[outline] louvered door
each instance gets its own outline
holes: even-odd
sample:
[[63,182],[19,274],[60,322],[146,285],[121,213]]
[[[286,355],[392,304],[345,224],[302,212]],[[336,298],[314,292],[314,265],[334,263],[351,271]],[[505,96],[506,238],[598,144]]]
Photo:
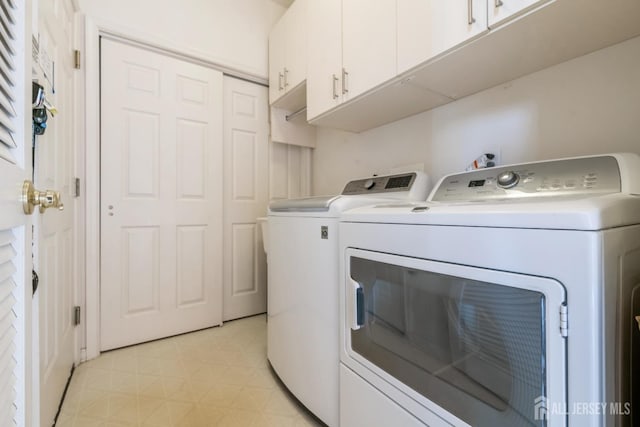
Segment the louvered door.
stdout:
[[17,252],[14,247],[15,237],[11,230],[0,231],[0,426],[11,425],[16,413],[16,350],[16,316],[14,310],[16,299],[14,294],[16,286],[14,277],[17,271],[15,263]]
[[29,321],[31,298],[30,276],[31,272],[30,242],[31,230],[29,219],[22,211],[20,196],[23,180],[31,178],[30,121],[30,102],[31,88],[27,71],[30,67],[31,39],[25,12],[25,2],[16,0],[0,0],[0,426],[30,426],[30,385],[25,382],[26,373],[31,370],[29,349],[31,325]]

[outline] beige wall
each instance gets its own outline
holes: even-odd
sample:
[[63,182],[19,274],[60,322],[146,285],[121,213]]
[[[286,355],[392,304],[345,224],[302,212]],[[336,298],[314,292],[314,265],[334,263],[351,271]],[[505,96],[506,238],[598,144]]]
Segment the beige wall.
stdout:
[[97,23],[139,38],[150,39],[163,46],[178,49],[188,53],[265,79],[268,74],[268,33],[286,9],[283,5],[270,0],[78,0],[81,10]]
[[617,151],[630,151],[640,153],[640,37],[564,63],[482,92],[433,110],[359,134],[319,128],[313,163],[313,194],[329,194],[339,192],[347,180],[376,173],[383,174],[399,166],[422,163],[434,181],[446,174],[462,170],[476,157],[486,151],[499,153],[503,164],[567,156],[585,155]]

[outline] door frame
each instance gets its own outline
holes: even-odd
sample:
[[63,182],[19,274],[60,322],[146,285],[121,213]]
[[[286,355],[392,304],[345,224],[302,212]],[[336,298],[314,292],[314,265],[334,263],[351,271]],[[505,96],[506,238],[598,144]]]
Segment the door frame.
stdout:
[[82,14],[78,19],[79,32],[84,38],[82,47],[84,75],[84,99],[79,103],[84,107],[78,114],[79,121],[84,123],[84,129],[79,129],[85,141],[84,147],[79,147],[77,154],[84,176],[80,176],[81,182],[81,193],[84,198],[84,206],[81,208],[84,226],[84,241],[80,247],[84,247],[84,251],[78,252],[79,278],[84,277],[84,286],[80,285],[78,290],[81,302],[84,295],[82,332],[84,332],[84,346],[80,352],[80,360],[85,361],[98,357],[100,353],[100,191],[100,65],[100,39],[103,37],[140,47],[220,71],[224,74],[268,87],[268,78],[243,71],[223,62],[218,58],[213,58],[188,46],[182,46],[130,28],[120,27]]

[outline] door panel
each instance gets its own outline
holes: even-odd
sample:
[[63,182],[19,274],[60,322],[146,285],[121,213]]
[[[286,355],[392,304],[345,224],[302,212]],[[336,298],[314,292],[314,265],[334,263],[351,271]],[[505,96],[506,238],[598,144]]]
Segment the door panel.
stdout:
[[159,233],[159,227],[132,227],[123,229],[124,237],[123,254],[122,252],[124,274],[123,289],[121,305],[125,315],[132,315],[147,312],[159,311],[160,307],[158,303],[159,259],[158,237]]
[[101,43],[102,66],[101,221],[101,349],[105,350],[221,324],[222,300],[222,206],[222,76],[220,72],[119,42],[103,39]]
[[151,114],[125,110],[124,114],[126,130],[125,137],[123,142],[126,159],[125,167],[126,197],[133,199],[143,197],[158,199],[159,151],[160,116],[156,114]]
[[36,66],[38,80],[44,87],[47,100],[59,111],[55,116],[49,115],[45,134],[36,138],[34,185],[39,189],[52,189],[60,192],[65,207],[63,211],[50,209],[44,214],[34,213],[36,243],[34,249],[34,263],[40,279],[37,299],[39,303],[40,403],[40,425],[52,425],[76,356],[73,320],[74,290],[73,276],[74,262],[74,200],[71,187],[74,177],[74,89],[73,46],[74,7],[69,0],[57,2],[41,2],[39,14],[40,54],[49,56],[54,68],[46,72]]
[[177,250],[178,258],[177,262],[178,288],[177,292],[178,298],[178,307],[187,307],[194,304],[204,303],[206,294],[206,280],[204,268],[207,260],[203,258],[205,251],[206,228],[202,226],[179,226],[177,229]]
[[196,122],[183,119],[179,119],[177,123],[177,146],[178,164],[177,178],[178,190],[177,197],[182,200],[191,199],[203,199],[205,196],[206,180],[207,175],[206,170],[205,158],[207,143],[206,125],[203,123]]
[[232,270],[233,274],[232,291],[235,296],[250,293],[256,293],[260,291],[258,278],[256,277],[257,269],[257,256],[259,252],[259,242],[256,224],[234,224],[233,229],[233,243],[234,249]]
[[225,188],[224,205],[224,321],[265,312],[266,308],[266,262],[261,237],[256,224],[256,218],[266,215],[268,195],[268,139],[267,90],[259,86],[225,76],[225,107],[224,132],[225,136],[224,163]]

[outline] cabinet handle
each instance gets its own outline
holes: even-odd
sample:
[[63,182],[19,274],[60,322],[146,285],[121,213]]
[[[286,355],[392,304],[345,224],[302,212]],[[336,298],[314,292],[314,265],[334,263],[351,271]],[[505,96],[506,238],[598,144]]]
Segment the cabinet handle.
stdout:
[[284,76],[283,73],[279,73],[278,82],[278,87],[279,91],[283,90],[284,89],[283,84],[283,80]]
[[468,0],[468,23],[469,25],[473,25],[476,21],[473,15],[473,0]]
[[289,86],[288,80],[288,76],[289,70],[286,68],[284,68],[284,86],[285,88]]
[[333,98],[334,100],[338,98],[337,89],[337,83],[339,80],[336,76],[335,74],[332,75],[333,83],[332,81],[333,94]]
[[349,74],[344,67],[343,69],[342,67],[342,93],[343,95],[348,93],[349,92],[348,83],[348,78]]
[[504,5],[503,1],[499,0],[495,0],[495,8],[498,8]]

